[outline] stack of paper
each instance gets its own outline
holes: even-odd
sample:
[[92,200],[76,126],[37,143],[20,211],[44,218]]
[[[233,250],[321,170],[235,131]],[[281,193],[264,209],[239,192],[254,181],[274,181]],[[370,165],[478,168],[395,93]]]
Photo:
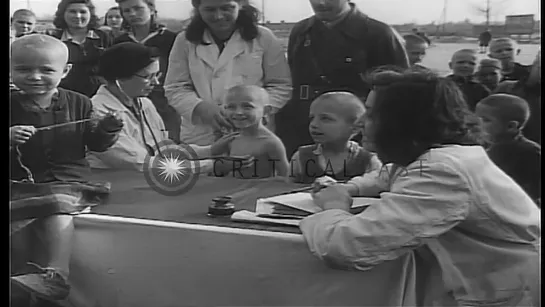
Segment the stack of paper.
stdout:
[[[231,218],[235,221],[280,224],[285,225],[298,226],[301,219],[310,215],[321,211],[321,208],[314,204],[311,194],[301,192],[276,196],[257,200],[255,213],[246,210],[235,212]],[[354,197],[351,213],[356,214],[362,212],[368,206],[377,201],[377,198]]]

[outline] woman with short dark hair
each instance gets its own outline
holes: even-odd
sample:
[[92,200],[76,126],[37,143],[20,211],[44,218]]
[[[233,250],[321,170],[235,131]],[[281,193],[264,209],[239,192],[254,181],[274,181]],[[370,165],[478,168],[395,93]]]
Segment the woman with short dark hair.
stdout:
[[291,80],[283,46],[270,29],[258,25],[258,11],[245,0],[192,0],[194,14],[186,30],[178,35],[169,58],[169,68],[165,82],[166,95],[170,103],[182,117],[182,141],[204,145],[210,144],[221,134],[232,127],[222,114],[223,106],[223,96],[229,88],[239,85],[256,85],[266,89],[270,97],[270,112],[264,116],[271,125],[271,115],[282,108],[291,95]]

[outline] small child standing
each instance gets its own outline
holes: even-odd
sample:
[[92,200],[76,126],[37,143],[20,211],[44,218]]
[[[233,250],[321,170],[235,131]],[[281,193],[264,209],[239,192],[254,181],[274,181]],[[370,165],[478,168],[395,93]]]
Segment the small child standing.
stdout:
[[493,40],[490,46],[490,50],[489,57],[492,58],[497,59],[501,62],[502,66],[502,81],[509,80],[518,80],[527,79],[530,72],[530,66],[522,65],[516,62],[516,57],[519,51],[517,44],[513,39],[509,38],[500,38]]
[[226,117],[240,133],[230,144],[229,157],[253,157],[253,165],[244,166],[242,161],[232,161],[224,160],[216,161],[214,168],[214,175],[221,176],[231,173],[234,177],[242,179],[265,178],[276,176],[288,177],[289,166],[284,145],[279,138],[264,125],[263,120],[269,111],[269,97],[267,91],[258,86],[243,85],[230,88],[226,95],[224,104]]
[[461,49],[453,54],[451,61],[449,62],[449,66],[453,73],[447,77],[456,83],[465,96],[466,102],[470,110],[474,111],[477,103],[489,95],[490,91],[486,87],[475,80],[474,77],[477,59],[477,54],[475,50],[469,49]]
[[492,144],[488,150],[488,154],[491,160],[525,190],[537,204],[540,204],[541,192],[541,149],[540,145],[525,138],[522,131],[530,116],[530,110],[527,102],[523,99],[516,96],[505,94],[494,94],[479,102],[476,109],[476,113],[482,120],[484,129],[488,136],[490,144]]
[[413,34],[409,34],[402,37],[405,39],[405,45],[410,65],[414,67],[417,66],[417,68],[426,68],[420,65],[420,64],[426,55],[426,51],[429,47],[429,44],[421,36]]
[[480,83],[484,85],[492,92],[497,88],[499,84],[502,77],[501,72],[502,68],[500,60],[494,59],[482,59],[479,64],[476,74],[477,79]]
[[523,130],[525,137],[541,145],[541,64],[541,50],[539,50],[533,63],[528,78],[523,79],[516,81],[511,81],[509,80],[501,82],[494,93],[501,93],[514,95],[522,98],[527,101],[530,107],[530,118]]
[[352,94],[347,92],[330,92],[322,95],[312,102],[310,109],[310,119],[309,132],[315,144],[300,147],[291,159],[292,175],[296,183],[313,183],[316,178],[327,176],[339,181],[344,181],[356,176],[360,176],[367,172],[380,169],[382,165],[376,156],[359,146],[356,142],[350,141],[352,137],[362,130],[365,108],[362,101]]

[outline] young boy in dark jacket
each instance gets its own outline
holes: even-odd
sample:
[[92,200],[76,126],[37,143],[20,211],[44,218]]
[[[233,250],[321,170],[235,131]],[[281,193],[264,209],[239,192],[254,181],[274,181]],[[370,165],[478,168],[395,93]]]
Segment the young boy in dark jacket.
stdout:
[[[71,67],[68,63],[69,52],[67,46],[57,39],[48,35],[31,34],[14,41],[11,46],[11,74],[14,85],[18,88],[12,91],[10,105],[10,185],[12,202],[32,188],[47,188],[48,184],[61,183],[74,183],[84,181],[91,170],[85,158],[87,150],[96,151],[103,151],[115,143],[123,123],[113,115],[98,119],[93,118],[91,101],[84,95],[57,87],[62,79],[67,75]],[[47,301],[61,300],[68,295],[68,274],[73,228],[72,216],[67,214],[58,214],[63,205],[67,205],[66,198],[71,196],[57,197],[52,193],[48,203],[40,203],[42,206],[27,207],[31,223],[24,224],[26,220],[12,220],[10,231],[13,246],[22,246],[21,250],[14,247],[10,252],[13,256],[11,271],[12,291],[9,296],[15,306],[23,301],[32,300],[37,297]],[[20,263],[21,259],[27,259],[35,266],[34,270],[30,270]],[[23,180],[37,183],[30,186],[21,183]],[[70,187],[66,186],[63,190],[70,191]],[[44,207],[48,213],[44,214]]]
[[488,136],[490,143],[492,144],[488,150],[488,154],[492,161],[524,189],[534,200],[540,206],[541,190],[541,149],[540,145],[525,138],[522,131],[530,116],[530,110],[527,102],[523,99],[516,96],[505,94],[494,94],[479,102],[476,109],[476,113],[483,120],[483,127]]
[[464,94],[468,106],[470,110],[474,111],[478,102],[488,96],[490,92],[486,87],[474,79],[474,75],[476,67],[477,58],[476,51],[469,49],[463,49],[454,53],[450,62],[449,61],[449,66],[452,71],[452,74],[446,77],[454,81],[459,87]]

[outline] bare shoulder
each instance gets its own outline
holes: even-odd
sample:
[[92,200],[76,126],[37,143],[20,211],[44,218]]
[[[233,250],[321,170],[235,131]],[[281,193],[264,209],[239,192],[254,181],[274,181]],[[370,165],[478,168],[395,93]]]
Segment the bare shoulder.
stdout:
[[280,138],[273,133],[271,132],[269,132],[269,133],[264,140],[268,149],[270,150],[274,150],[275,152],[280,149],[283,151],[285,151],[285,147],[283,144],[283,143]]

